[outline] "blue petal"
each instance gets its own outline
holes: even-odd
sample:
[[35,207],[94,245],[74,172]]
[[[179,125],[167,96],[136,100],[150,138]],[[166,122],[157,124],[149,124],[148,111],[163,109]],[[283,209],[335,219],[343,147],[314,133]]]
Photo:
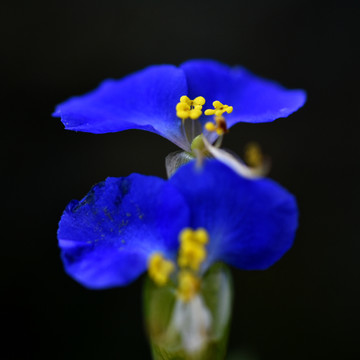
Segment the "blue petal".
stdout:
[[252,123],[269,122],[279,118],[286,117],[303,106],[306,100],[306,93],[302,90],[288,90],[275,82],[263,79],[254,75],[241,67],[236,67],[232,68],[224,64],[210,60],[191,60],[182,64],[181,68],[185,71],[188,85],[189,97],[202,96],[206,99],[206,104],[204,108],[212,108],[212,102],[217,100],[234,108],[233,113],[225,115],[228,123],[228,128],[239,122],[248,122]]
[[291,247],[297,226],[297,207],[295,199],[290,193],[276,183],[268,179],[249,180],[241,177],[235,173],[229,168],[216,160],[207,160],[201,168],[197,168],[193,163],[182,166],[169,181],[178,188],[188,203],[192,228],[204,227],[209,232],[210,240],[205,268],[217,261],[222,261],[239,268],[249,270],[266,269],[282,257],[285,252]]
[[85,95],[71,98],[58,106],[52,116],[60,117],[66,129],[94,133],[102,133],[115,132],[130,129],[140,129],[149,131],[159,134],[185,149],[186,143],[181,132],[181,120],[177,118],[175,108],[181,96],[187,93],[187,86],[184,71],[172,65],[160,65],[149,67],[119,80],[106,80],[94,91]]
[[64,212],[59,225],[58,235],[59,243],[65,268],[68,274],[87,287],[95,289],[126,285],[146,270],[149,256],[154,252],[158,251],[168,258],[175,258],[178,245],[178,234],[188,223],[188,208],[179,192],[170,184],[164,180],[158,178],[133,174],[126,178],[110,178],[94,187],[81,202],[75,200],[70,203]]

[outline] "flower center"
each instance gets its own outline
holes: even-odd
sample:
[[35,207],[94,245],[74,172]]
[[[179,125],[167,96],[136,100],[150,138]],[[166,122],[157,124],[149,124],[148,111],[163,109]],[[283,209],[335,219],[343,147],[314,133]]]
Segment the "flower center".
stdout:
[[[177,277],[175,281],[177,285],[176,295],[184,302],[188,302],[198,293],[201,283],[201,279],[199,274],[201,266],[206,258],[207,254],[206,246],[209,241],[209,236],[206,230],[202,228],[195,230],[188,228],[184,228],[179,235],[179,240],[180,244],[177,262]],[[165,259],[161,253],[157,252],[151,255],[148,266],[148,273],[151,279],[159,286],[163,286],[167,284],[176,266],[172,261]]]
[[[181,126],[184,137],[188,143],[192,151],[199,148],[193,142],[196,138],[202,135],[204,129],[200,122],[201,121],[196,121],[202,116],[202,108],[206,101],[204,97],[199,96],[192,100],[185,95],[180,98],[180,102],[176,105],[176,115],[183,120]],[[216,132],[218,136],[221,136],[228,132],[226,121],[223,115],[225,113],[229,114],[233,111],[233,107],[222,103],[217,100],[213,102],[214,109],[205,109],[205,115],[214,115],[214,121],[206,122],[204,127],[207,132]],[[185,120],[190,119],[190,122]]]

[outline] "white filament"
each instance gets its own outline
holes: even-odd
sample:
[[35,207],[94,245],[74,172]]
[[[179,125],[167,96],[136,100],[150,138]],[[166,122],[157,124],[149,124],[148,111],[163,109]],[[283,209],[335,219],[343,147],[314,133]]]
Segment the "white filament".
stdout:
[[247,178],[254,179],[264,176],[265,168],[251,168],[247,166],[238,158],[232,155],[228,152],[224,150],[211,145],[208,141],[204,136],[203,140],[206,148],[215,158],[223,163],[229,167],[234,171],[240,175]]
[[172,323],[172,327],[177,330],[181,337],[182,341],[182,347],[189,353],[195,353],[201,350],[207,343],[209,339],[209,335],[212,322],[211,314],[200,294],[196,296],[188,302],[184,302],[179,299],[176,302],[173,314]]

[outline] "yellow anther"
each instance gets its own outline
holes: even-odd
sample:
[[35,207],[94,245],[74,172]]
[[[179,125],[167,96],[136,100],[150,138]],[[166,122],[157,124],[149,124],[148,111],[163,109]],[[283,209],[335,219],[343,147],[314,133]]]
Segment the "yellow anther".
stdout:
[[198,246],[200,245],[190,242],[184,242],[181,247],[180,253],[179,254],[178,263],[180,267],[188,267],[194,270],[194,271],[198,271],[207,254],[206,251],[203,246]]
[[191,102],[192,102],[190,98],[184,95],[185,96],[181,96],[180,101],[180,103],[184,103],[189,105],[190,106],[191,106]]
[[214,109],[208,109],[205,111],[205,115],[211,115],[220,116],[225,112],[227,112],[229,114],[233,111],[233,107],[231,106],[225,105],[223,104],[219,101],[214,101],[213,103]]
[[180,242],[187,241],[185,240],[192,239],[194,231],[190,228],[186,228],[182,230],[179,236]]
[[183,119],[185,119],[189,117],[190,109],[190,105],[184,102],[179,102],[176,107],[177,115],[179,117]]
[[185,302],[187,302],[191,300],[198,292],[200,288],[200,279],[194,275],[194,274],[189,271],[185,270],[180,271],[180,272],[178,276],[178,283],[177,294],[179,298]]
[[203,228],[198,228],[197,230],[193,230],[190,228],[184,228],[180,234],[180,242],[182,243],[186,241],[190,241],[193,242],[200,244],[207,244],[209,239],[207,231]]
[[194,236],[195,234],[196,241],[202,244],[207,244],[209,240],[208,234],[206,230],[203,228],[198,228],[195,232]]
[[215,119],[215,124],[211,122],[207,122],[205,125],[205,129],[210,132],[216,132],[219,136],[224,134],[228,132],[227,125],[224,117],[220,116],[215,116],[214,121]]
[[187,267],[195,271],[199,270],[201,265],[207,256],[207,252],[205,246],[208,242],[208,234],[205,229],[200,228],[195,231],[191,229],[187,228],[181,232],[179,237],[180,241],[180,247],[179,251],[178,264],[182,269]]
[[216,126],[215,124],[211,122],[207,122],[205,125],[205,129],[210,132],[212,132],[216,131]]
[[205,98],[201,96],[200,96],[198,97],[197,97],[192,101],[195,106],[198,105],[203,106],[205,103]]
[[202,107],[205,103],[205,99],[201,96],[197,97],[193,100],[192,100],[185,95],[180,98],[180,102],[177,104],[176,108],[177,116],[182,119],[184,120],[188,118],[190,118],[194,120],[198,119],[202,114]]
[[190,110],[189,117],[193,120],[195,120],[199,118],[202,114],[202,113],[201,109],[195,108]]
[[165,259],[161,253],[153,253],[149,261],[148,268],[148,272],[149,276],[157,285],[161,286],[165,285],[168,281],[171,273],[174,271],[175,267],[174,263]]
[[247,164],[253,167],[258,167],[262,165],[263,163],[263,154],[262,154],[260,146],[256,143],[254,142],[250,142],[252,143],[247,144],[245,150],[245,155],[244,157]]

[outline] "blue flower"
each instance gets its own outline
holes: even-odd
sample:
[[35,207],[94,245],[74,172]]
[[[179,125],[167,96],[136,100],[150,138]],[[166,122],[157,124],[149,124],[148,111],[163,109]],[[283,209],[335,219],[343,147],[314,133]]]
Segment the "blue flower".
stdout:
[[213,263],[223,262],[240,269],[251,270],[266,269],[280,259],[292,245],[297,225],[297,207],[295,199],[288,191],[269,179],[250,180],[242,177],[216,159],[207,159],[200,168],[194,161],[180,168],[171,179],[165,180],[155,177],[133,174],[125,178],[109,178],[97,185],[80,201],[72,201],[63,213],[59,226],[58,237],[65,269],[69,275],[88,288],[99,289],[126,285],[148,270],[151,277],[159,286],[171,280],[178,284],[179,292],[185,300],[191,298],[192,292],[189,283],[194,285]]
[[[178,67],[171,65],[163,65],[151,66],[119,80],[106,80],[95,90],[85,95],[72,98],[57,106],[53,116],[60,117],[66,129],[100,134],[101,133],[116,132],[129,129],[139,129],[154,132],[168,139],[186,151],[190,151],[193,139],[204,131],[217,132],[208,138],[213,142],[216,137],[226,132],[230,127],[239,122],[259,123],[272,121],[278,118],[286,117],[301,107],[307,99],[303,90],[288,90],[274,82],[257,77],[241,67],[231,67],[212,60],[189,60]],[[207,114],[216,116],[213,124],[204,115],[202,109],[206,101]],[[215,108],[212,112],[210,108],[212,103]],[[226,123],[223,115],[226,111]],[[228,104],[224,106],[221,102]]]

